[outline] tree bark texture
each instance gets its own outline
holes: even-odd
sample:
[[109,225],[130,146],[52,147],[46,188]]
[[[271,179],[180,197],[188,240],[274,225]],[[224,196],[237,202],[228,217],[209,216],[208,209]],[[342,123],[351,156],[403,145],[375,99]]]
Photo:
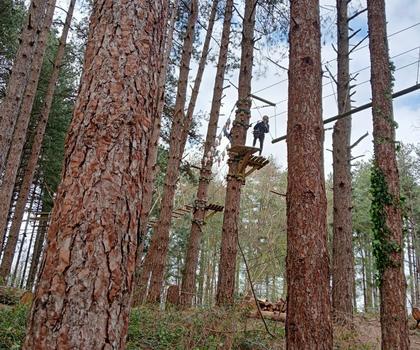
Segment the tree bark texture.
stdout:
[[177,93],[171,130],[167,170],[165,177],[159,219],[152,237],[150,246],[147,254],[144,268],[145,272],[149,269],[151,274],[150,281],[150,286],[147,297],[148,302],[159,302],[166,264],[166,259],[169,246],[169,232],[171,223],[174,197],[179,174],[179,167],[183,151],[182,142],[182,138],[184,134],[184,128],[189,128],[184,111],[186,99],[187,88],[194,37],[195,29],[198,13],[198,4],[197,0],[192,0],[190,4],[190,13],[183,46]]
[[213,157],[214,153],[216,136],[223,91],[223,86],[226,67],[233,8],[233,0],[227,0],[225,8],[221,42],[212,101],[210,114],[203,156],[201,163],[200,175],[196,198],[193,213],[190,236],[189,238],[181,288],[180,304],[185,307],[191,306],[195,290],[196,281],[195,283],[199,252],[199,246],[201,239],[205,215],[205,208],[207,204],[207,197],[209,184],[212,176]]
[[[353,314],[353,280],[354,280],[352,234],[352,187],[350,163],[351,153],[350,145],[351,127],[351,115],[337,121],[334,127],[333,138],[333,201],[334,205],[333,216],[333,242],[332,277],[332,301],[334,316],[336,320],[342,323],[350,322]],[[349,72],[349,62],[348,9],[348,0],[337,0],[337,24],[338,32],[337,44],[338,58],[337,79],[338,113],[341,114],[349,111],[351,107],[349,92],[350,77]]]
[[167,6],[167,1],[107,1],[99,0],[94,3],[80,89],[67,139],[62,181],[58,190],[47,238],[47,248],[42,263],[28,324],[28,329],[23,349],[123,349],[125,346],[138,235],[146,150],[158,102],[159,73]]
[[[392,95],[392,74],[390,66],[386,28],[385,0],[372,0],[367,2],[368,15],[369,42],[371,62],[371,75],[374,151],[375,165],[384,178],[387,193],[381,194],[392,198],[391,203],[385,203],[383,210],[384,211],[383,244],[399,248],[390,250],[387,257],[390,261],[384,267],[380,277],[380,309],[382,340],[382,349],[409,349],[409,339],[405,304],[406,294],[406,283],[403,268],[403,249],[402,216],[400,202],[399,177],[396,160],[395,143],[395,126],[393,116]],[[380,263],[377,255],[377,264]]]
[[[223,222],[219,269],[216,300],[218,306],[228,306],[233,304],[234,291],[235,285],[235,273],[238,238],[238,229],[240,205],[241,189],[245,180],[237,176],[239,160],[231,155],[228,161],[229,168],[227,179],[224,216]],[[237,109],[231,132],[232,136],[232,146],[245,145],[247,132],[249,125],[251,101],[250,97],[251,89],[254,43],[254,33],[256,9],[257,4],[256,0],[246,0],[243,21],[241,52],[241,63],[239,76]]]
[[[42,31],[45,9],[52,0],[32,0],[29,8],[27,20],[21,34],[19,47],[14,61],[11,75],[7,87],[6,95],[0,106],[0,178],[2,177],[7,158],[14,129],[24,95],[30,72],[35,49],[36,49],[39,36]],[[0,236],[0,248],[2,244]]]
[[322,105],[319,0],[296,0],[291,3],[289,81],[289,90],[287,136],[288,170],[287,205],[287,302],[286,345],[287,349],[332,349],[333,344],[329,279],[329,264],[326,221],[327,206],[323,168],[323,147],[324,135],[322,117]]
[[173,35],[178,7],[178,2],[172,8],[172,12],[169,26],[165,35],[166,39],[165,48],[161,68],[161,74],[159,78],[160,98],[149,143],[146,156],[146,164],[145,177],[143,187],[143,197],[141,211],[141,221],[139,243],[137,251],[136,271],[135,275],[136,277],[132,301],[132,306],[139,306],[144,300],[147,289],[147,285],[150,273],[145,271],[142,275],[142,256],[144,245],[144,238],[147,232],[149,214],[152,207],[153,193],[153,186],[157,171],[157,160],[159,140],[161,128],[161,118],[163,113],[165,102],[165,88],[168,64],[172,49],[173,39]]
[[[0,189],[0,229],[5,229],[7,224],[7,218],[9,211],[9,205],[12,198],[14,186],[21,161],[33,104],[35,97],[42,65],[47,43],[49,32],[53,18],[55,7],[55,0],[50,0],[47,4],[46,11],[41,31],[34,52],[34,57],[32,61],[28,79],[23,97],[20,106],[19,111],[8,154],[2,183]],[[8,256],[2,260],[2,266],[0,269],[0,276],[5,277],[1,271],[6,271],[9,263],[10,250]],[[14,248],[11,254],[13,256]]]
[[[50,112],[62,60],[64,56],[64,52],[72,18],[76,0],[71,0],[68,8],[65,22],[60,39],[58,48],[43,104],[35,133],[30,156],[25,170],[22,184],[17,201],[8,239],[0,269],[0,277],[6,280],[10,272],[22,220],[26,203],[38,160]],[[11,151],[7,163],[6,175],[12,175],[13,168],[16,168],[16,163],[11,161],[16,159],[12,158],[16,145],[12,144]],[[7,201],[9,193],[11,195],[13,190],[8,193],[7,187],[11,179],[4,180],[0,193],[0,201]],[[7,222],[0,220],[0,232],[5,229]],[[27,130],[29,119],[28,118],[26,124]],[[13,135],[13,140],[15,139],[15,135]],[[50,33],[47,30],[46,34]]]

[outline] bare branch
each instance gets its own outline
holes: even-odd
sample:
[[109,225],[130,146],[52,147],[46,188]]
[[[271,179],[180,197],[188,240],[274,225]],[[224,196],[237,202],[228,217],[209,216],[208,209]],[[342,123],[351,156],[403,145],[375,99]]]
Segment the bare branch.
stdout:
[[365,8],[357,12],[348,18],[347,22],[349,22],[354,19],[361,14],[367,11],[367,8]]
[[355,156],[357,157],[352,157],[350,160],[350,162],[354,160],[365,156],[364,153],[363,155]]
[[351,34],[348,38],[349,41],[351,39],[361,31],[361,29],[358,29],[358,30]]
[[368,33],[363,39],[358,42],[360,43],[358,43],[349,51],[348,55],[350,55],[359,45],[369,37]]
[[355,147],[365,138],[370,134],[367,132],[358,139],[350,146],[350,150],[351,149]]
[[275,65],[282,69],[286,71],[288,71],[288,69],[282,66],[270,58],[266,56],[265,57],[265,58]]
[[334,81],[337,86],[338,84],[338,83],[334,76],[329,69],[327,65],[325,65],[325,67],[329,74],[330,78]]

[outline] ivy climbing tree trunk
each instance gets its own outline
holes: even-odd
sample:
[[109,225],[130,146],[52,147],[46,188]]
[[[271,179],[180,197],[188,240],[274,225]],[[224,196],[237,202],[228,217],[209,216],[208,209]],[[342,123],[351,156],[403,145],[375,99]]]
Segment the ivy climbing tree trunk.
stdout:
[[[34,52],[37,46],[38,39],[42,29],[45,13],[45,9],[52,0],[32,0],[29,8],[27,20],[21,34],[19,48],[14,61],[11,75],[8,83],[5,97],[0,105],[0,178],[2,177],[6,162],[15,125],[23,98],[34,56]],[[2,246],[1,237],[0,235],[0,247]]]
[[[231,154],[228,162],[229,166],[227,178],[226,192],[220,255],[219,271],[217,287],[216,304],[219,306],[228,306],[233,304],[234,291],[235,287],[235,274],[237,250],[238,238],[238,228],[240,205],[241,189],[245,181],[237,176],[239,160]],[[245,145],[250,116],[251,98],[250,99],[254,46],[254,32],[257,0],[246,0],[243,21],[241,52],[241,63],[239,77],[237,109],[231,132],[232,136],[232,146]]]
[[142,256],[144,245],[144,238],[147,232],[149,214],[152,206],[153,194],[153,186],[157,171],[157,164],[158,146],[161,128],[161,118],[163,113],[165,101],[165,86],[167,74],[168,64],[172,48],[173,40],[173,35],[178,7],[178,1],[172,8],[171,20],[165,36],[165,49],[160,72],[159,85],[160,99],[147,151],[146,168],[143,189],[143,197],[141,211],[140,241],[138,248],[135,274],[136,278],[132,301],[132,306],[138,306],[143,302],[147,288],[148,279],[150,274],[150,268],[144,270],[142,274]]
[[[286,344],[287,349],[332,349],[333,345],[329,277],[329,264],[326,221],[327,206],[323,168],[323,145],[324,137],[321,106],[322,100],[319,0],[297,0],[291,2],[289,77],[287,139],[288,173],[287,198],[287,299]],[[308,99],[308,91],[312,92]]]
[[209,184],[211,179],[216,136],[223,91],[223,86],[226,67],[233,8],[233,0],[227,0],[225,8],[222,35],[214,88],[209,121],[200,172],[199,182],[194,209],[190,235],[188,243],[185,265],[183,271],[180,304],[186,307],[191,306],[195,292],[196,278],[196,272],[198,263],[199,251],[199,246],[201,238],[202,226],[204,224],[205,212],[205,208],[207,204],[207,196]]
[[[335,319],[341,323],[347,323],[351,322],[353,311],[352,303],[354,274],[353,265],[352,226],[352,187],[350,163],[351,153],[350,147],[351,125],[351,116],[338,120],[334,126],[333,139],[333,201],[334,205],[333,216],[333,244],[332,267],[332,305]],[[348,0],[337,0],[337,26],[338,32],[337,36],[338,68],[337,80],[338,112],[340,114],[347,112],[351,109],[349,90],[350,79],[349,72],[349,61],[348,10]]]
[[409,338],[405,303],[406,297],[406,284],[404,272],[402,220],[402,216],[400,200],[399,177],[396,159],[395,124],[393,117],[392,94],[392,88],[393,80],[387,42],[385,5],[384,0],[372,0],[367,2],[368,15],[369,42],[371,62],[371,77],[374,150],[374,165],[371,178],[372,204],[371,211],[374,235],[374,243],[373,247],[380,280],[380,309],[382,340],[382,349],[409,349]]
[[[65,22],[60,39],[58,48],[43,104],[37,126],[28,163],[25,169],[22,183],[17,201],[8,239],[0,269],[0,277],[6,280],[10,272],[22,220],[26,203],[38,160],[52,103],[66,44],[67,37],[70,27],[76,0],[71,0],[68,8]],[[7,185],[11,179],[4,181],[0,194],[0,200],[6,200],[12,195],[12,191],[7,191]],[[13,176],[10,173],[16,165],[10,156],[7,163],[6,175]],[[0,221],[0,232],[5,229],[7,222]],[[16,145],[12,145],[11,152],[14,150]],[[28,125],[26,122],[26,130]]]
[[158,89],[167,5],[166,1],[110,1],[99,0],[94,3],[80,89],[67,139],[62,181],[57,194],[47,238],[47,248],[42,264],[29,318],[27,335],[22,349],[124,349],[125,345],[136,256],[137,236],[139,230],[146,148],[155,117],[159,98]]

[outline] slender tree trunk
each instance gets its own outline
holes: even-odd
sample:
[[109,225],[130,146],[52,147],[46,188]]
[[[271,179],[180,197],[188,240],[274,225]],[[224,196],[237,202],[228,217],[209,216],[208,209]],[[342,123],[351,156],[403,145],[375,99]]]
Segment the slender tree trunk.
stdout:
[[361,259],[362,267],[361,265],[362,275],[362,281],[363,293],[364,309],[365,313],[368,312],[368,295],[367,282],[368,284],[367,277],[366,260],[364,255],[363,253],[363,249],[361,249]]
[[[42,259],[43,252],[44,248],[45,236],[48,228],[48,224],[47,222],[48,218],[47,214],[43,213],[42,208],[44,206],[41,206],[41,214],[39,215],[37,232],[32,256],[31,263],[26,284],[26,289],[32,290],[37,277],[38,268]],[[42,202],[42,193],[40,201]],[[35,221],[34,225],[37,223]]]
[[[41,149],[46,127],[50,112],[56,85],[57,82],[66,44],[67,37],[70,27],[76,0],[71,0],[68,9],[65,22],[59,44],[48,86],[34,138],[31,152],[28,163],[24,172],[24,177],[17,202],[7,245],[2,263],[0,267],[0,277],[6,279],[10,271],[14,253],[26,203]],[[7,200],[6,185],[8,182],[3,183],[4,188],[0,192],[0,201],[5,196],[4,200]],[[7,163],[6,175],[9,173],[9,165],[11,170],[17,164],[9,164],[10,156]],[[12,155],[15,146],[14,144],[10,150]],[[4,224],[0,220],[0,225]],[[0,226],[0,230],[3,228]]]
[[[287,300],[286,345],[287,349],[332,349],[332,328],[329,277],[329,264],[326,221],[327,206],[323,168],[323,144],[324,138],[321,107],[322,99],[321,72],[319,0],[298,0],[291,3],[288,121],[287,132],[288,160],[287,215],[287,277],[288,285]],[[309,90],[311,94],[309,99],[307,94]]]
[[409,282],[410,296],[411,300],[411,304],[415,305],[416,304],[415,297],[415,293],[414,280],[415,280],[413,264],[413,251],[410,239],[410,232],[408,232],[406,241],[407,243],[407,250],[409,270],[409,275],[410,277]]
[[[374,277],[372,259],[372,257],[370,249],[366,249],[365,258],[366,278],[367,300],[367,305],[368,311],[372,311],[374,308],[373,294],[374,292],[374,280],[373,282]],[[370,246],[370,242],[366,242],[366,246]]]
[[[15,184],[19,167],[22,157],[22,153],[25,143],[33,104],[35,97],[44,56],[55,7],[55,0],[49,0],[47,5],[42,27],[34,52],[34,57],[32,61],[28,79],[20,107],[11,143],[8,147],[9,151],[3,178],[0,189],[0,229],[3,230],[7,224],[7,215],[9,211],[9,204],[12,197],[14,184]],[[2,266],[0,269],[0,276],[5,278],[4,271],[10,269],[9,263],[10,251],[6,250],[5,257],[2,261]],[[13,257],[14,247],[11,256]]]
[[[22,237],[19,249],[16,263],[11,281],[12,286],[15,282],[22,252],[25,242],[27,234],[28,226],[29,228],[30,217],[33,210],[34,202],[35,201],[37,184],[34,184],[32,193],[28,208],[27,220],[26,220]],[[18,229],[17,235],[18,237],[20,230],[20,225]]]
[[[23,266],[23,271],[20,283],[20,288],[22,289],[25,284],[25,281],[26,273],[29,261],[31,254],[32,245],[34,237],[36,225],[35,224],[35,220],[32,225],[31,235],[29,244],[27,250],[24,267]],[[32,212],[36,214],[34,215],[38,215],[42,207],[42,190],[38,198],[36,210]],[[28,221],[30,217],[28,213]],[[33,250],[32,255],[33,256],[34,255],[34,251]],[[31,287],[32,289],[32,284]]]
[[[8,82],[6,94],[0,106],[0,178],[2,178],[16,122],[22,102],[25,97],[25,91],[32,65],[32,61],[36,59],[34,52],[37,47],[40,34],[44,25],[44,21],[45,9],[52,0],[32,0],[28,12],[28,17],[20,38],[20,44],[13,65],[12,73]],[[0,247],[3,245],[0,240]]]
[[392,76],[389,58],[386,29],[385,0],[372,0],[367,2],[368,10],[369,43],[371,56],[371,73],[374,151],[375,163],[372,176],[372,189],[373,195],[372,212],[374,224],[375,241],[381,242],[374,246],[380,278],[380,282],[382,349],[409,349],[409,338],[405,303],[406,293],[406,283],[403,268],[402,218],[400,205],[399,176],[396,160],[395,145],[395,128],[393,116],[392,97]]
[[166,21],[166,1],[111,2],[99,0],[94,3],[80,89],[67,139],[62,181],[59,187],[48,233],[47,251],[44,256],[28,323],[28,330],[23,349],[123,349],[125,345],[136,257],[137,235],[139,228],[146,149],[157,110],[159,74],[163,45],[163,31]]
[[191,3],[187,29],[185,36],[182,55],[175,108],[171,131],[168,161],[163,190],[159,219],[152,237],[150,247],[145,259],[149,260],[144,263],[149,264],[151,273],[150,282],[150,286],[147,297],[147,302],[159,302],[163,281],[167,255],[169,244],[169,232],[171,223],[174,197],[179,174],[179,168],[183,150],[183,142],[184,129],[189,129],[189,124],[184,113],[188,79],[195,29],[198,13],[198,4],[197,0],[192,0]]
[[[203,247],[200,254],[199,261],[199,272],[198,281],[197,294],[195,306],[204,304],[203,303],[204,286],[204,282],[206,266],[208,258],[204,247]],[[204,242],[200,245],[204,246]]]
[[[239,163],[239,159],[235,158],[231,153],[229,160],[229,169],[227,177],[225,204],[221,244],[219,270],[217,289],[216,304],[219,306],[228,306],[233,304],[233,300],[235,284],[235,273],[238,238],[238,228],[240,205],[241,189],[245,180],[237,176]],[[237,108],[235,118],[231,132],[232,136],[232,146],[245,145],[246,142],[247,130],[249,126],[251,101],[250,97],[254,46],[254,33],[256,9],[257,4],[256,0],[246,0],[243,21],[241,52],[241,63],[239,76]]]
[[[333,223],[332,289],[332,302],[335,319],[342,324],[351,322],[353,314],[352,302],[354,273],[353,268],[352,223],[352,197],[351,188],[352,184],[350,164],[351,152],[350,147],[351,125],[351,115],[336,122],[333,134],[333,194],[334,200]],[[338,96],[338,110],[339,114],[347,112],[351,109],[349,90],[350,79],[349,74],[349,47],[347,5],[349,0],[337,0],[338,56],[337,92]]]
[[149,214],[152,206],[153,194],[153,186],[157,171],[157,161],[158,149],[161,126],[161,119],[163,112],[165,101],[165,86],[169,60],[172,49],[173,35],[178,7],[178,2],[173,7],[169,26],[166,35],[165,53],[163,57],[161,68],[161,74],[159,84],[161,94],[159,103],[147,151],[145,178],[143,188],[144,193],[143,198],[141,212],[140,240],[137,253],[136,270],[136,278],[132,301],[133,306],[139,306],[144,300],[150,275],[150,266],[144,266],[142,272],[142,254],[144,247],[144,238],[147,232]]
[[184,307],[190,306],[195,290],[195,276],[198,260],[199,247],[205,215],[205,208],[207,204],[207,199],[208,189],[212,174],[213,158],[217,128],[222,98],[225,73],[226,67],[233,7],[233,0],[227,0],[225,8],[221,43],[217,68],[209,121],[200,172],[200,178],[193,213],[193,217],[191,227],[191,231],[188,243],[185,266],[183,271],[183,275],[180,302]]

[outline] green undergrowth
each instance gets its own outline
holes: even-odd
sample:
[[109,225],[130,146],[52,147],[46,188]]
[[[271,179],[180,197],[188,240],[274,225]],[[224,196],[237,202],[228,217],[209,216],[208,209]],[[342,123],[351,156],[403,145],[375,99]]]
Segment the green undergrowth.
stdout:
[[9,350],[20,349],[22,343],[25,335],[26,319],[28,311],[28,307],[25,305],[17,305],[19,306],[11,307],[1,306],[0,311],[0,350]]
[[[232,310],[228,311],[219,309],[195,309],[182,312],[174,309],[163,311],[154,306],[150,306],[132,310],[129,325],[126,350],[133,350],[141,349],[150,350],[161,350],[165,349],[182,350],[212,350],[225,349],[252,350],[276,350],[285,349],[285,333],[283,324],[267,321],[269,329],[275,335],[275,339],[267,333],[261,321],[247,318],[244,314],[246,310],[238,311]],[[355,317],[353,328],[334,326],[334,349],[359,350],[375,350],[380,346],[380,327],[378,315],[369,319],[366,315]],[[6,350],[20,349],[25,335],[26,318],[28,313],[28,307],[24,306],[8,307],[1,306],[0,311],[0,350]]]
[[237,312],[233,310],[209,309],[197,309],[189,311],[168,310],[164,311],[149,307],[143,307],[132,310],[129,327],[127,350],[140,349],[176,349],[182,350],[186,349],[197,350],[236,349],[253,349],[257,350],[270,349],[283,349],[284,343],[284,328],[282,324],[269,323],[270,330],[277,338],[272,338],[265,330],[261,321],[247,319],[242,312]]

